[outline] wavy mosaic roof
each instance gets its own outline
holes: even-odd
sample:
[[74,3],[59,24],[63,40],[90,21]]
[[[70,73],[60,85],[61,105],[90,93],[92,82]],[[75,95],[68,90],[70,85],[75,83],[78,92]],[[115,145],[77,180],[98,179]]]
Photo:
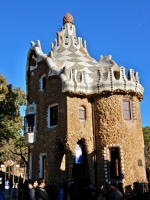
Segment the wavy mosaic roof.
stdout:
[[87,95],[91,94],[100,93],[106,91],[114,92],[118,90],[125,91],[132,91],[139,94],[139,96],[142,96],[144,90],[139,81],[138,73],[136,73],[131,69],[127,78],[125,72],[125,67],[119,67],[111,58],[111,56],[107,56],[105,57],[101,56],[99,60],[97,61],[89,55],[88,50],[87,52],[86,41],[82,42],[82,38],[76,36],[76,29],[73,24],[74,20],[71,14],[67,13],[63,19],[64,26],[62,27],[60,32],[57,32],[57,39],[55,39],[51,51],[47,54],[43,54],[39,40],[37,43],[31,42],[31,48],[29,49],[27,63],[27,72],[28,70],[32,71],[36,68],[39,61],[44,60],[46,61],[49,68],[48,76],[58,75],[61,79],[62,83],[62,92],[69,92],[83,94]]

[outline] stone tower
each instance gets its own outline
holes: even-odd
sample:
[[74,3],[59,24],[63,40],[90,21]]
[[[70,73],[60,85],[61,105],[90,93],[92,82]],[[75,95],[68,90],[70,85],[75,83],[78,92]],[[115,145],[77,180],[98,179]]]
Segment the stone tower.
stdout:
[[49,181],[64,182],[71,178],[78,183],[82,184],[86,183],[95,182],[100,187],[112,180],[121,181],[126,185],[130,185],[134,181],[146,181],[144,154],[144,146],[140,114],[139,100],[141,102],[144,89],[139,82],[138,74],[131,69],[126,77],[125,69],[123,66],[119,66],[112,60],[110,55],[106,57],[100,56],[98,62],[89,55],[86,46],[86,41],[82,42],[82,38],[76,36],[76,32],[73,16],[68,13],[63,17],[63,25],[61,32],[57,32],[57,39],[55,39],[51,50],[48,54],[44,54],[39,40],[36,44],[32,41],[27,57],[26,77],[27,91],[27,105],[25,120],[25,129],[26,143],[29,148],[29,178],[34,178],[43,177]]

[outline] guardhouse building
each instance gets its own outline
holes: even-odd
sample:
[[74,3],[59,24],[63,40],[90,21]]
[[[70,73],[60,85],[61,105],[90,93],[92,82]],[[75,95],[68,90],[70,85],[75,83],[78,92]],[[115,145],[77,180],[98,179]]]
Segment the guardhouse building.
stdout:
[[73,18],[71,14],[67,13],[63,19],[63,26],[60,32],[57,32],[57,39],[55,39],[50,52],[46,54],[42,52],[40,41],[32,42],[27,57],[26,76],[27,106],[25,120],[25,129],[26,143],[29,148],[29,178],[34,179],[40,178],[61,183],[71,179],[78,183],[97,183],[99,187],[113,180],[122,181],[124,185],[130,185],[135,181],[146,181],[144,150],[144,145],[139,102],[142,100],[144,90],[139,81],[138,73],[134,73],[133,69],[130,69],[127,77],[124,66],[119,66],[112,60],[111,56],[103,57],[101,55],[98,61],[91,57],[87,50],[86,43],[82,38],[76,36],[76,30]]

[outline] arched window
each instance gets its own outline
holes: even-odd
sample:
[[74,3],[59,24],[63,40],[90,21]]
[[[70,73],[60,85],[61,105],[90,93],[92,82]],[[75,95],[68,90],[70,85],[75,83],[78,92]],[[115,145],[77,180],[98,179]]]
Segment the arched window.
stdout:
[[81,121],[85,121],[85,108],[82,106],[80,106],[79,109],[79,120]]

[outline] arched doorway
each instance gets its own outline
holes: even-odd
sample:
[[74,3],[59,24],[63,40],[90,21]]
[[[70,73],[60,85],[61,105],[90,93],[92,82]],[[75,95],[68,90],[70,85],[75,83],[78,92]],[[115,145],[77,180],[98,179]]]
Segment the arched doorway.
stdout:
[[80,186],[87,184],[91,183],[90,182],[89,169],[87,155],[84,143],[85,142],[81,140],[80,139],[77,143],[75,150],[75,154],[73,167],[72,172],[72,177],[73,181],[79,185],[82,185]]

